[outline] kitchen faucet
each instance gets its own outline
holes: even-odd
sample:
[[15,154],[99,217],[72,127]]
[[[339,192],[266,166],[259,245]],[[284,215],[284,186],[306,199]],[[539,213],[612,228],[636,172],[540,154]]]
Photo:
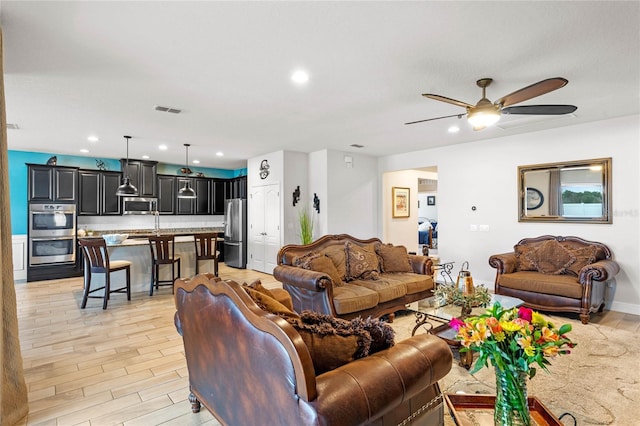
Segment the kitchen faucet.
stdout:
[[154,231],[155,235],[159,236],[160,234],[160,219],[159,212],[157,208],[157,203],[158,202],[154,203],[154,213],[153,211],[154,217]]

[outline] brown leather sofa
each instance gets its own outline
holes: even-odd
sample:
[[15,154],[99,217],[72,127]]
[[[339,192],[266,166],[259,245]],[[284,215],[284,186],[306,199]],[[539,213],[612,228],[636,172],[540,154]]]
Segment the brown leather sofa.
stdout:
[[619,266],[612,258],[612,252],[606,245],[573,236],[557,236],[545,235],[539,237],[522,239],[514,247],[514,252],[494,255],[489,258],[489,264],[497,270],[495,282],[495,293],[520,298],[531,308],[547,311],[579,313],[582,323],[588,324],[591,312],[602,312],[605,304],[605,290],[608,281],[612,280],[619,271]]
[[389,348],[350,362],[316,376],[310,353],[297,330],[281,317],[261,309],[237,282],[199,275],[190,280],[178,279],[175,284],[176,326],[183,338],[190,383],[192,410],[198,412],[202,403],[223,425],[293,425],[397,425],[404,422],[421,425],[442,425],[444,421],[442,398],[437,382],[450,371],[452,358],[451,351],[446,343],[433,335],[423,334],[406,339]]
[[[346,234],[326,235],[308,245],[287,245],[280,249],[277,258],[278,265],[274,269],[273,275],[291,295],[294,309],[298,312],[309,310],[346,319],[358,317],[379,317],[390,314],[392,321],[394,312],[405,309],[406,304],[421,300],[433,295],[433,264],[431,259],[425,256],[410,255],[404,247],[384,244],[377,238],[362,240]],[[348,244],[352,249],[360,247],[370,251],[374,250],[375,264],[373,268],[380,272],[373,278],[351,277],[349,258],[345,253]],[[329,257],[337,272],[331,273],[322,268],[306,269],[302,266],[296,266],[300,259],[315,253],[322,258]]]

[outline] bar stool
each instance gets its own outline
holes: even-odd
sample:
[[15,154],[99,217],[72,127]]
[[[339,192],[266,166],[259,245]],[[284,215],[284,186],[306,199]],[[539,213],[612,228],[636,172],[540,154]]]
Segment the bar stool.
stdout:
[[[180,276],[180,267],[181,261],[180,257],[174,255],[174,235],[168,236],[152,236],[148,237],[152,264],[151,277],[150,296],[153,296],[154,286],[156,290],[161,286],[171,286],[173,291],[173,286],[175,279]],[[159,270],[161,265],[171,265],[171,280],[159,280]],[[178,267],[177,277],[175,273],[175,263]]]
[[[107,309],[107,304],[111,293],[127,293],[127,300],[131,300],[130,281],[130,272],[131,262],[123,260],[110,261],[106,241],[102,238],[94,239],[79,239],[78,243],[83,251],[85,267],[84,274],[84,293],[81,308],[85,308],[89,297],[103,299],[103,309]],[[126,286],[116,289],[111,290],[111,273],[115,272],[124,270],[126,275]],[[105,285],[99,288],[91,289],[91,284],[92,274],[97,274],[99,273],[106,274],[104,279]],[[103,296],[91,296],[90,294],[100,290],[104,290]]]
[[218,260],[220,253],[217,249],[217,241],[218,233],[200,233],[198,234],[194,234],[195,254],[195,270],[196,276],[199,272],[199,261],[206,260],[214,260],[214,276],[218,278]]

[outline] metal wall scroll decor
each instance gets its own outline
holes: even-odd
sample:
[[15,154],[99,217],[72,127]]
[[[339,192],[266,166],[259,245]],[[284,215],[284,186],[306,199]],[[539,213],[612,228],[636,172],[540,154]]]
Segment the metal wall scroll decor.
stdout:
[[295,207],[298,202],[299,202],[301,194],[300,191],[300,186],[297,186],[292,195],[293,195],[293,206]]
[[262,160],[259,171],[261,172],[259,174],[261,179],[265,179],[268,177],[269,173],[269,169],[270,167],[267,160],[266,159]]
[[317,211],[315,212],[320,213],[320,200],[317,195],[318,194],[314,193],[313,204],[313,208]]

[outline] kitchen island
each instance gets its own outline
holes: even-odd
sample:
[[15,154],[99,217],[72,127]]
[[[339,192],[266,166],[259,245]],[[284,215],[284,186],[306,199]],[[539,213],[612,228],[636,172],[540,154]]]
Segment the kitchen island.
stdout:
[[[148,232],[144,234],[140,233],[131,235],[129,238],[118,244],[108,245],[109,257],[111,261],[118,260],[126,260],[132,263],[130,270],[131,288],[131,293],[149,292],[150,288],[152,264],[148,236],[156,234]],[[159,235],[174,235],[175,239],[174,255],[180,257],[180,277],[190,277],[195,275],[195,249],[193,235],[199,231],[181,231],[168,233],[163,232]],[[161,265],[160,270],[160,280],[170,280],[171,272],[169,265]],[[202,261],[200,265],[200,272],[213,272],[213,260],[208,262]],[[103,284],[103,274],[97,274],[92,277],[92,288]],[[124,273],[117,272],[112,274],[112,282],[119,282],[124,279]],[[158,293],[170,292],[169,288],[161,288]],[[208,229],[206,232],[215,232]]]

